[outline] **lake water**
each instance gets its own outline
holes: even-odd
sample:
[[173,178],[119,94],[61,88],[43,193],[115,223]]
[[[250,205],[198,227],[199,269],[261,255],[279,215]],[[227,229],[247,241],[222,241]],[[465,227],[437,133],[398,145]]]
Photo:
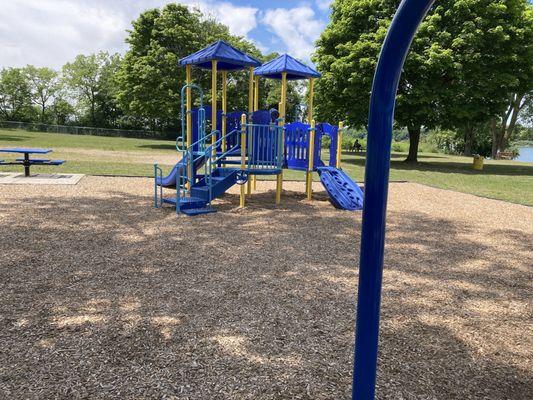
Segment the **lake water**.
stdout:
[[515,161],[532,162],[533,162],[533,147],[520,147],[519,150],[519,155],[515,160]]

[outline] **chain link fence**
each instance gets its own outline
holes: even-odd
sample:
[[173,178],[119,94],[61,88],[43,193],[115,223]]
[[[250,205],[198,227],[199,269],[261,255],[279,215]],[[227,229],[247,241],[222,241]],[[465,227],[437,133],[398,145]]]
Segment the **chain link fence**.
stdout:
[[177,136],[177,132],[163,132],[144,130],[135,130],[113,129],[93,127],[88,127],[64,125],[55,125],[39,123],[31,123],[12,121],[0,121],[0,128],[18,129],[36,132],[57,133],[79,135],[88,135],[114,137],[137,138],[145,139],[168,140],[174,140]]

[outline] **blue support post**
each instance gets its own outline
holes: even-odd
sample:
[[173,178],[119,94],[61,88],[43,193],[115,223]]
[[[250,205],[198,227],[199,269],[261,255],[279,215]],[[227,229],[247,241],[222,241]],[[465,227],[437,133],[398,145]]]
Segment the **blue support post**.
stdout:
[[352,400],[374,400],[375,394],[381,293],[389,172],[395,100],[399,80],[404,61],[417,28],[435,0],[403,0],[400,5],[392,22],[382,48],[374,78],[370,105],[365,178],[365,191],[362,230],[357,310],[356,335]]

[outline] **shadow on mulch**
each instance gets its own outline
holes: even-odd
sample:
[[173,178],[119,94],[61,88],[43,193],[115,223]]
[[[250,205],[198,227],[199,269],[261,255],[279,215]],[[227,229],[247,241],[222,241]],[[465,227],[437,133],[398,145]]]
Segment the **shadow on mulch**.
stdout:
[[[153,210],[147,198],[115,192],[108,198],[78,198],[71,202],[48,196],[34,204],[7,210],[11,224],[0,226],[2,254],[8,254],[0,269],[2,286],[0,302],[0,394],[12,398],[72,398],[283,399],[347,399],[350,393],[356,287],[361,214],[324,210],[326,204],[309,203],[298,193],[286,193],[282,207],[275,208],[273,192],[252,195],[245,210],[238,210],[238,195],[225,195],[217,205],[218,213],[192,218],[175,215],[171,208]],[[490,349],[484,354],[467,342],[467,336],[492,329],[492,324],[511,319],[506,315],[465,315],[462,311],[470,301],[492,301],[527,296],[527,272],[515,268],[504,271],[506,254],[493,254],[490,247],[464,237],[472,233],[472,227],[414,212],[390,213],[387,247],[378,389],[381,399],[463,398],[524,399],[531,393],[532,373],[515,366],[511,354],[500,354]],[[512,257],[519,259],[531,249],[517,242]],[[460,318],[468,329],[461,333],[447,324]],[[491,260],[484,268],[464,268],[479,259]],[[526,321],[514,320],[515,329],[526,329]],[[446,301],[431,300],[434,293],[442,293]],[[505,238],[520,232],[494,231]]]

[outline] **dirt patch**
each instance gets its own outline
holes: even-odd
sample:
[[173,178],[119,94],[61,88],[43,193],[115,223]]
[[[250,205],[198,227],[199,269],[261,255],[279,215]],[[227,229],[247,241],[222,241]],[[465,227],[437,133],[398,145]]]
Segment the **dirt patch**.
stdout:
[[[86,177],[76,187],[30,187],[0,186],[0,385],[0,398],[15,399],[349,399],[350,393],[361,213],[335,211],[322,191],[312,203],[304,199],[302,183],[286,183],[282,206],[275,208],[273,183],[261,183],[244,210],[238,210],[238,197],[234,191],[216,202],[218,213],[195,217],[177,216],[170,208],[152,209],[152,180]],[[533,214],[531,208],[413,184],[392,184],[384,278],[378,393],[380,399],[529,399],[533,388],[532,342]]]

